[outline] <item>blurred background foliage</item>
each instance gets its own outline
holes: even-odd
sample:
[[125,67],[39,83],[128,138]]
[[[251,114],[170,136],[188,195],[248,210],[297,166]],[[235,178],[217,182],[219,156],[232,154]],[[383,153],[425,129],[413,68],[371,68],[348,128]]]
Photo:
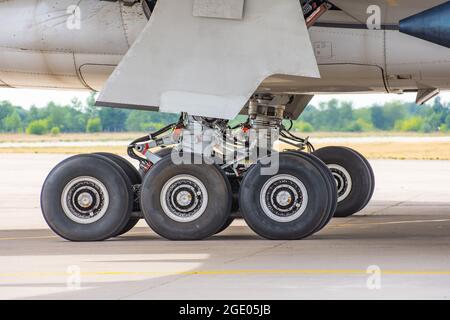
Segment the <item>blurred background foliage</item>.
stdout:
[[[96,94],[92,94],[86,101],[82,102],[75,98],[71,101],[70,105],[58,105],[51,101],[43,108],[32,107],[28,110],[20,106],[16,106],[7,101],[0,101],[0,132],[36,134],[35,135],[84,132],[94,133],[99,132],[114,132],[139,131],[148,132],[160,129],[167,124],[177,121],[179,115],[163,113],[125,109],[107,108],[98,108],[94,106]],[[424,106],[397,101],[393,101],[380,105],[376,104],[362,108],[354,108],[352,103],[335,99],[321,103],[317,106],[311,105],[306,108],[300,119],[294,122],[293,130],[303,132],[363,132],[386,131],[411,132],[450,132],[450,103],[443,103],[439,97]],[[232,125],[246,120],[241,116],[231,122]]]

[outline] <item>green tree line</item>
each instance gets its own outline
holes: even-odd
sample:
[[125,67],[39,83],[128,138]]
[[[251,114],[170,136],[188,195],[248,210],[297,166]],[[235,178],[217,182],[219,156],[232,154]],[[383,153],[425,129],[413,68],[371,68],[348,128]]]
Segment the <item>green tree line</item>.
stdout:
[[[32,107],[28,110],[20,106],[15,106],[7,101],[0,101],[0,132],[39,134],[57,134],[61,132],[96,132],[153,131],[161,128],[168,123],[175,122],[179,115],[163,113],[125,109],[105,108],[98,108],[94,106],[95,96],[93,93],[84,103],[74,98],[69,105],[59,105],[51,101],[43,108]],[[306,132],[319,131],[358,132],[368,131],[443,132],[450,131],[450,103],[445,103],[438,97],[432,102],[423,106],[397,101],[388,102],[383,105],[375,105],[362,108],[354,108],[350,102],[342,101],[335,99],[321,103],[317,106],[309,105],[298,121],[294,121],[294,130]]]
[[399,101],[394,101],[388,102],[383,105],[376,104],[369,107],[355,109],[351,102],[341,101],[333,99],[325,103],[320,103],[318,107],[312,106],[308,106],[298,121],[294,122],[294,128],[300,131],[363,132],[364,131],[389,131],[412,132],[445,132],[450,131],[450,103],[443,103],[439,96],[432,103],[420,106],[414,103],[407,103]]
[[98,132],[152,131],[157,130],[169,123],[177,121],[178,115],[172,114],[125,109],[107,108],[99,108],[94,106],[95,100],[95,96],[93,93],[84,103],[74,98],[69,105],[60,105],[50,102],[44,108],[38,108],[34,106],[27,110],[20,106],[15,106],[7,101],[0,101],[0,132],[22,133],[35,134],[48,134],[87,132],[91,133]]

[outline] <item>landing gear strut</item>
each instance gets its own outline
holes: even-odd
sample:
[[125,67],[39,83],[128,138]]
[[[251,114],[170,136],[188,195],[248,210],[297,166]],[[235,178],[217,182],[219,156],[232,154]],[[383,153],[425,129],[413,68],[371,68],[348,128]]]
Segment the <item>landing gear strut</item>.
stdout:
[[[98,241],[121,235],[130,231],[142,217],[156,233],[170,240],[199,240],[207,238],[226,229],[239,211],[251,229],[264,238],[283,240],[303,239],[316,233],[325,227],[333,216],[349,216],[364,208],[372,196],[374,188],[374,176],[370,165],[363,156],[348,148],[332,147],[315,150],[311,143],[290,133],[283,121],[287,119],[286,106],[293,97],[287,96],[255,95],[248,104],[248,121],[231,128],[227,120],[190,116],[183,113],[178,122],[132,142],[128,148],[128,155],[139,162],[139,172],[127,160],[109,153],[74,156],[62,162],[50,173],[43,186],[41,198],[43,214],[50,227],[63,238],[74,241]],[[277,153],[273,144],[279,141],[295,149]]]

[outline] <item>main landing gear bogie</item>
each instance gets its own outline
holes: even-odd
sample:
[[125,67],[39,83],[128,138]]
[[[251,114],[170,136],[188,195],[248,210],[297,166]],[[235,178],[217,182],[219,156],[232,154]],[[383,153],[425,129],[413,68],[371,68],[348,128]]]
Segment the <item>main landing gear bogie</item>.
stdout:
[[163,149],[162,159],[145,174],[143,179],[137,170],[125,158],[109,153],[101,153],[75,156],[67,159],[54,168],[44,183],[41,199],[44,216],[50,227],[63,238],[74,241],[98,241],[121,235],[129,231],[137,224],[141,216],[131,214],[139,210],[151,228],[163,237],[173,240],[200,240],[225,230],[235,218],[232,212],[233,196],[239,201],[240,211],[250,228],[262,237],[281,240],[302,239],[318,232],[328,224],[333,216],[348,216],[363,209],[374,193],[374,175],[371,166],[363,156],[352,149],[341,147],[327,147],[311,153],[290,151],[279,154],[279,172],[275,175],[269,176],[261,175],[261,163],[253,165],[245,174],[243,180],[228,176],[217,165],[176,165],[172,163],[169,148]]
[[[59,164],[51,171],[42,188],[41,205],[45,220],[58,235],[71,241],[98,241],[119,236],[129,231],[143,218],[158,235],[171,240],[201,240],[224,231],[239,214],[254,232],[264,238],[278,240],[294,240],[306,238],[322,230],[333,217],[348,217],[362,210],[369,202],[374,192],[375,180],[373,171],[368,161],[356,151],[343,147],[328,147],[316,150],[309,141],[295,136],[284,125],[286,104],[290,104],[291,98],[256,95],[249,103],[247,121],[231,128],[227,120],[198,117],[182,114],[179,121],[132,142],[127,149],[129,157],[139,162],[139,171],[126,159],[110,153],[100,153],[70,157]],[[277,153],[274,147],[276,140],[294,146],[294,150]],[[196,150],[206,141],[212,144],[200,152]],[[277,165],[266,170],[269,163]]]

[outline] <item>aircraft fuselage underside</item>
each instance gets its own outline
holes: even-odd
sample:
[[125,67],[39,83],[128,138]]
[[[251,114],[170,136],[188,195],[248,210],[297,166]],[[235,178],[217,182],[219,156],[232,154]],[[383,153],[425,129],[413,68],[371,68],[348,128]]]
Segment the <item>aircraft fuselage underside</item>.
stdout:
[[[0,2],[0,18],[2,25],[0,32],[0,87],[29,88],[48,88],[94,90],[100,91],[109,77],[146,25],[148,20],[141,3],[137,2],[130,6],[121,1],[88,1],[80,3],[81,21],[80,28],[67,29],[68,19],[67,8],[74,2],[70,0],[59,1],[49,0],[44,1],[23,0]],[[368,92],[394,92],[411,91],[428,88],[450,89],[450,54],[447,48],[401,33],[390,26],[396,21],[417,13],[443,1],[422,2],[412,1],[409,9],[390,7],[391,12],[383,26],[384,30],[368,30],[361,18],[355,18],[346,13],[346,1],[335,1],[343,10],[328,10],[308,32],[320,72],[320,79],[287,75],[272,75],[262,81],[257,91],[281,94],[290,93],[298,94]],[[268,48],[273,44],[270,37],[267,41]],[[144,60],[139,63],[144,65],[150,62]],[[249,50],[244,45],[242,50]],[[298,56],[299,62],[304,57]],[[277,59],[283,59],[282,54]]]

